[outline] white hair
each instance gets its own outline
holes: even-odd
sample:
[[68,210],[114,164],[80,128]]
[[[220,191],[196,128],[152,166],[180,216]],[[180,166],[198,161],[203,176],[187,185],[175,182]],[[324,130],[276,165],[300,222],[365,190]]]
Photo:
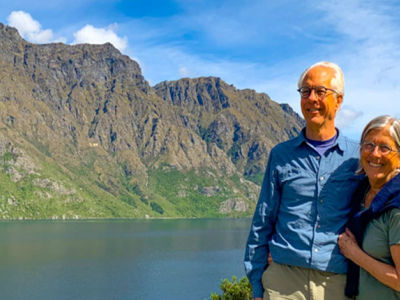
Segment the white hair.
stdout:
[[[390,125],[389,129],[389,133],[396,145],[397,151],[400,151],[400,120],[396,118],[392,117],[388,115],[382,115],[384,116],[379,116],[370,121],[363,130],[360,141],[360,144],[364,142],[366,137],[371,130],[379,130],[384,128],[389,125]],[[364,174],[365,172],[360,163],[359,169],[355,172],[358,174]],[[394,174],[400,174],[400,169],[396,169]]]
[[331,83],[331,88],[333,89],[343,96],[344,94],[344,78],[343,73],[340,67],[336,64],[331,62],[322,61],[314,64],[305,70],[301,75],[298,81],[298,88],[302,88],[303,81],[307,73],[312,69],[320,66],[329,68],[335,71],[335,73],[331,80],[330,85]]

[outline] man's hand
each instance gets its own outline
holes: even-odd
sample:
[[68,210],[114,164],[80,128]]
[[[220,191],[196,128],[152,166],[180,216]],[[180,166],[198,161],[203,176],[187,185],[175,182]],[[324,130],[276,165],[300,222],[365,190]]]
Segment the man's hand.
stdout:
[[272,264],[273,260],[270,252],[267,259],[268,266]]

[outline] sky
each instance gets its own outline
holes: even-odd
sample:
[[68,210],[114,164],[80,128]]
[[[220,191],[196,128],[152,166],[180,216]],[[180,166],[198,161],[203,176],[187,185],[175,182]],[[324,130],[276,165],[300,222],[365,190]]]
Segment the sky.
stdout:
[[0,23],[17,28],[24,40],[39,44],[57,42],[69,44],[89,43],[96,44],[111,43],[123,53],[139,63],[145,78],[152,86],[164,80],[171,81],[186,77],[193,78],[207,76],[218,77],[239,89],[253,89],[267,94],[277,103],[288,103],[301,115],[300,98],[296,90],[299,76],[309,66],[319,61],[329,61],[337,63],[342,69],[345,77],[345,94],[343,104],[337,116],[336,126],[346,135],[358,140],[365,125],[376,116],[386,114],[400,118],[400,1],[396,0],[278,0],[93,0],[43,1],[21,0],[1,0]]

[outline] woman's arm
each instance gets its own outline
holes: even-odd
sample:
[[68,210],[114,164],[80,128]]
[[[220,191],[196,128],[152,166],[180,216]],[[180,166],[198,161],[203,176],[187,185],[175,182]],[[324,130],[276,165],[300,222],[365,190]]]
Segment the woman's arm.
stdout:
[[394,245],[390,246],[391,255],[395,265],[395,267],[377,260],[365,253],[358,245],[353,234],[347,228],[344,233],[339,236],[338,243],[341,251],[343,255],[351,260],[369,273],[379,281],[384,284],[397,291],[400,291],[400,245]]

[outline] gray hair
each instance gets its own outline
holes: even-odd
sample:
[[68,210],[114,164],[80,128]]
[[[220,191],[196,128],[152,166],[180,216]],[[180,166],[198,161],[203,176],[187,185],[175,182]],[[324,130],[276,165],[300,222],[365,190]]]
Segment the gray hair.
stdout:
[[314,64],[305,70],[301,75],[298,81],[298,88],[302,88],[303,81],[307,73],[312,69],[316,67],[320,67],[320,66],[329,68],[335,71],[335,75],[334,76],[331,80],[331,88],[335,90],[340,94],[343,96],[344,94],[344,78],[343,73],[340,67],[336,64],[331,62],[322,61]]
[[[360,141],[360,144],[364,142],[366,137],[371,130],[382,129],[389,125],[390,125],[389,129],[389,133],[396,145],[397,151],[400,151],[400,120],[396,118],[392,117],[388,115],[382,115],[384,116],[379,116],[370,121],[363,130]],[[366,174],[360,163],[358,170],[355,172],[358,174]],[[396,175],[400,173],[400,169],[396,169],[395,172]]]

